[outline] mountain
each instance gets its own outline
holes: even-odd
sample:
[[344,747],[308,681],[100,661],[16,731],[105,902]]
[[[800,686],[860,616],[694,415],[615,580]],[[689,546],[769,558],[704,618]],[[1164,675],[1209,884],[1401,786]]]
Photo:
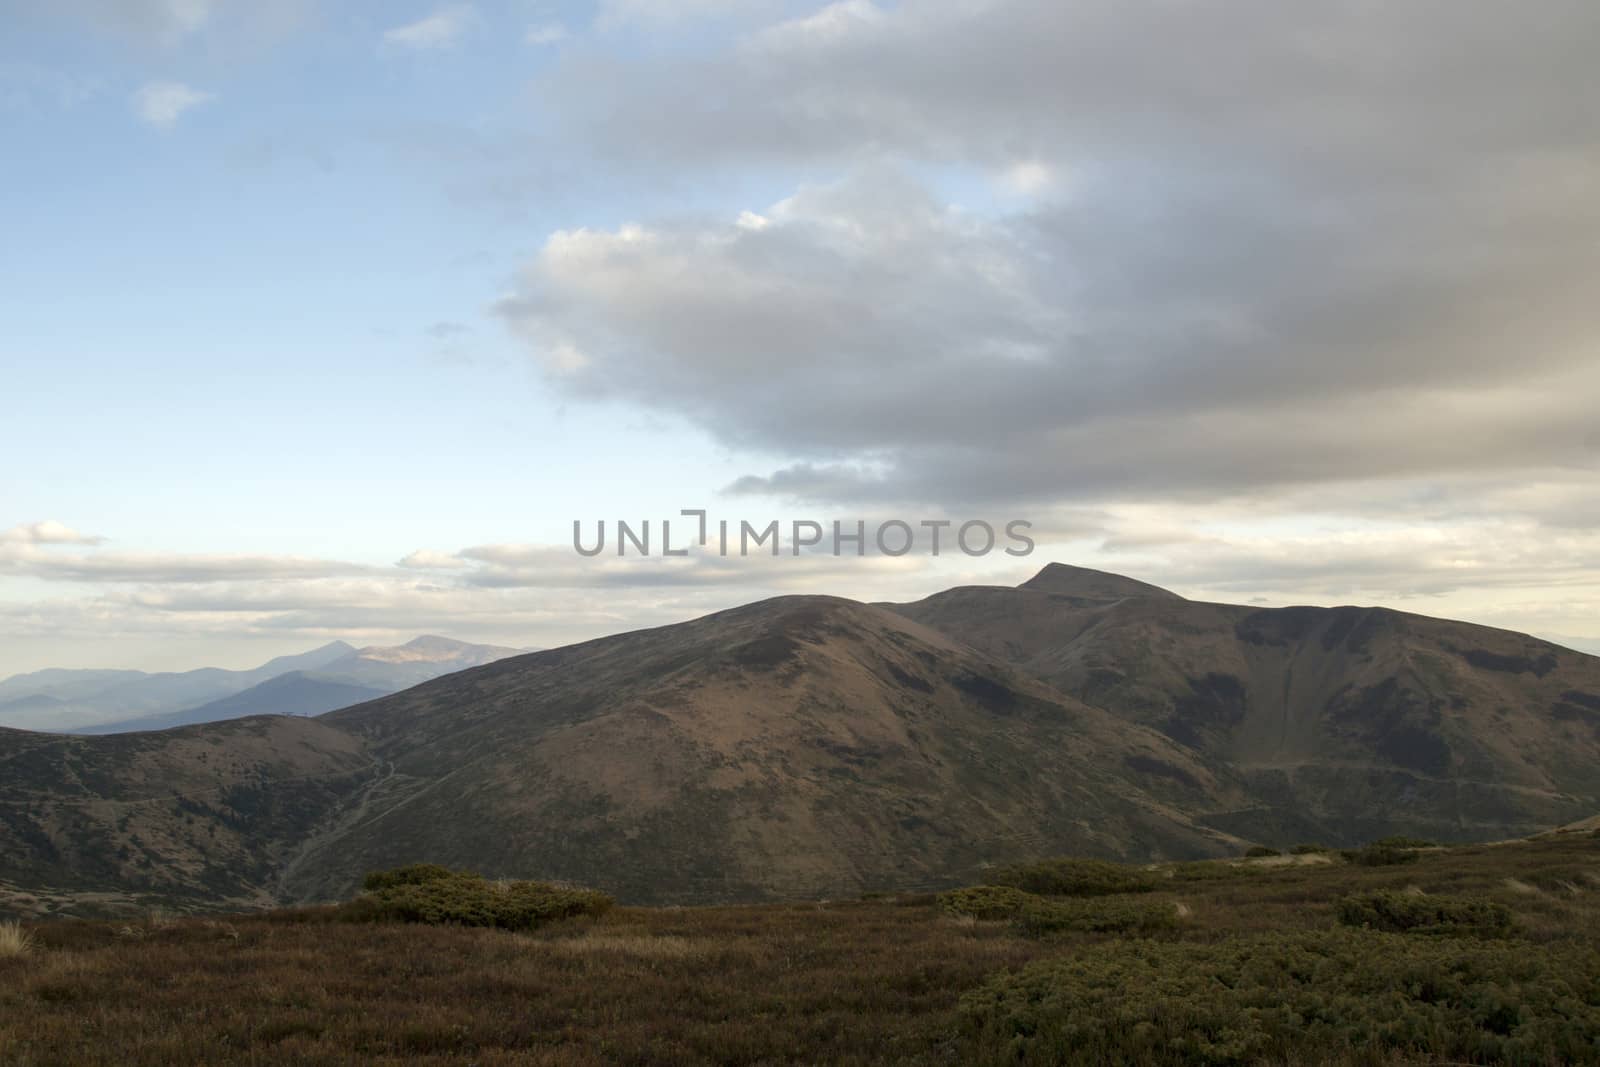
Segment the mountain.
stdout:
[[[151,729],[253,714],[314,714],[406,688],[442,674],[488,663],[522,651],[498,646],[477,645],[426,635],[400,646],[360,648],[339,640],[302,654],[279,657],[248,671],[231,671],[209,668],[177,673],[152,674],[122,671],[43,671],[0,681],[0,726],[96,733]],[[300,685],[266,686],[272,680],[292,675],[300,677]]]
[[276,717],[239,720],[163,732],[89,738],[0,729],[0,883],[37,889],[118,893],[237,907],[271,903],[276,873],[329,809],[371,777],[371,763],[358,738],[313,719]]
[[241,692],[185,711],[101,725],[77,732],[96,734],[170,729],[179,726],[220,721],[258,715],[280,715],[313,716],[386,695],[396,690],[356,685],[340,678],[292,670]]
[[[178,902],[333,899],[352,892],[364,870],[426,860],[502,875],[584,881],[643,904],[809,898],[980,881],[986,865],[1064,853],[1136,860],[1234,854],[1251,842],[1352,844],[1394,832],[1451,840],[1502,839],[1576,822],[1600,811],[1600,660],[1517,634],[1373,608],[1250,608],[1189,601],[1153,586],[1084,569],[1049,567],[1021,587],[962,587],[907,605],[868,605],[831,597],[781,597],[683,623],[500,660],[314,718],[249,718],[148,733],[70,739],[0,730],[0,882]],[[426,640],[366,660],[434,663],[458,651]]]
[[[203,704],[244,690],[282,674],[298,670],[314,670],[357,651],[352,646],[339,640],[303,654],[279,657],[253,669],[240,672],[207,667],[185,672],[147,673],[138,671],[50,669],[0,680],[0,726],[39,729],[77,729],[135,716],[165,714]],[[53,704],[25,700],[48,696]]]
[[1256,802],[1247,809],[1207,814],[1201,822],[1246,837],[1286,844],[1299,839],[1351,843],[1397,830],[1450,841],[1521,835],[1600,811],[1600,660],[1526,635],[1384,609],[1299,607],[1268,609],[1187,601],[1163,590],[1131,594],[1127,579],[1053,565],[1022,587],[960,587],[894,610],[1028,673],[1066,694],[1162,733],[1210,764],[1235,770]]

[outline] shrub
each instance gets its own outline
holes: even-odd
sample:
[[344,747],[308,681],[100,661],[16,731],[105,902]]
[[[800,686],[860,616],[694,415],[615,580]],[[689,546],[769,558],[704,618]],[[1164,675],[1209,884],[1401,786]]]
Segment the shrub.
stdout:
[[942,909],[952,914],[966,916],[982,920],[1010,919],[1016,917],[1028,903],[1039,899],[1034,895],[1010,886],[984,885],[959,889],[940,894],[938,901]]
[[1168,869],[1174,881],[1186,883],[1220,881],[1260,877],[1266,869],[1259,865],[1251,865],[1225,861],[1194,861],[1175,864]]
[[1017,923],[1019,931],[1027,936],[1039,938],[1068,933],[1086,933],[1149,934],[1179,926],[1179,913],[1173,902],[1138,898],[1106,899],[1053,899],[1035,898],[1021,909]]
[[1424,839],[1402,835],[1390,835],[1372,842],[1371,846],[1406,849],[1432,848],[1438,847],[1434,842]]
[[532,881],[491,881],[473,873],[448,871],[428,864],[386,872],[376,872],[365,880],[370,892],[343,906],[339,918],[355,922],[411,922],[438,925],[478,926],[525,930],[556,920],[575,916],[604,914],[613,903],[610,897],[597,891],[564,888]]
[[1345,850],[1342,854],[1348,862],[1363,866],[1387,866],[1415,862],[1418,858],[1418,853],[1412,849],[1374,843],[1358,850]]
[[1512,932],[1512,914],[1505,905],[1489,899],[1430,895],[1392,891],[1379,891],[1355,894],[1341,898],[1335,907],[1342,924],[1392,932],[1492,937],[1504,937]]
[[1290,851],[1293,855],[1300,855],[1324,853],[1328,853],[1334,851],[1332,848],[1317,844],[1301,843],[1293,846]]
[[1537,953],[1503,942],[1415,938],[1369,931],[1339,930],[1256,936],[1209,944],[1139,940],[1111,942],[1073,956],[1043,961],[993,978],[961,999],[966,1061],[1041,1064],[1139,1063],[1181,1065],[1317,1062],[1463,1061],[1517,1063],[1594,1062],[1600,1045],[1600,951],[1580,943],[1551,945]]
[[0,922],[0,959],[28,956],[31,952],[33,947],[33,939],[21,926],[19,921]]
[[1149,872],[1109,862],[1083,859],[1054,859],[1031,864],[1010,866],[998,869],[991,877],[992,884],[1017,888],[1030,893],[1053,896],[1095,896],[1152,891],[1159,887],[1157,877]]
[[363,881],[363,887],[366,891],[373,892],[406,885],[418,885],[434,881],[456,877],[465,874],[437,864],[420,863],[387,870],[368,872]]
[[1281,855],[1278,850],[1270,847],[1257,845],[1249,848],[1244,855],[1248,858],[1254,858],[1275,857]]

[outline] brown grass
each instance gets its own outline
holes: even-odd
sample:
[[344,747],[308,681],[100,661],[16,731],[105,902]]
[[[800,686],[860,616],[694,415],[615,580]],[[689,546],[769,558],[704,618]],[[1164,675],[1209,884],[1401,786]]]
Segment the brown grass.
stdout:
[[[958,999],[993,974],[1105,944],[1108,935],[1076,934],[1041,942],[1021,937],[1010,923],[953,921],[927,895],[827,905],[651,909],[619,907],[602,918],[557,923],[534,932],[333,922],[326,908],[148,924],[140,937],[121,936],[116,923],[57,921],[30,926],[33,956],[0,958],[0,1063],[10,1067],[76,1065],[437,1063],[516,1064],[958,1064],[972,1061],[956,1012]],[[1176,883],[1138,899],[1186,907],[1192,916],[1165,940],[1212,941],[1250,933],[1332,928],[1340,896],[1417,885],[1430,894],[1483,895],[1503,902],[1515,912],[1520,935],[1533,943],[1600,937],[1600,842],[1568,837],[1529,844],[1444,850],[1402,867],[1282,865],[1211,880]],[[1519,893],[1506,880],[1537,886],[1574,885],[1580,892]]]

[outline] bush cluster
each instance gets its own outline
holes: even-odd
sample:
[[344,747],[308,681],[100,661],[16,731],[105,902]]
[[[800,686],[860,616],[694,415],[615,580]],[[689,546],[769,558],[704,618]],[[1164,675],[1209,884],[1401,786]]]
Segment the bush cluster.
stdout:
[[600,916],[612,906],[613,900],[603,893],[529,881],[491,881],[479,875],[425,864],[369,874],[363,882],[367,892],[340,908],[339,918],[354,922],[406,922],[439,925],[480,926],[519,930],[531,929],[551,921],[583,915]]
[[1418,858],[1418,852],[1411,848],[1375,843],[1359,849],[1345,850],[1341,854],[1350,863],[1362,866],[1389,866],[1415,862]]
[[1258,858],[1275,857],[1281,855],[1278,850],[1267,846],[1256,845],[1249,848],[1244,855],[1248,858]]
[[1062,899],[1035,898],[1021,908],[1016,919],[1019,931],[1027,936],[1039,938],[1069,933],[1150,934],[1179,926],[1179,914],[1173,902],[1140,898]]
[[1505,937],[1513,931],[1511,910],[1499,902],[1481,898],[1439,896],[1387,890],[1354,894],[1341,898],[1335,907],[1342,924],[1392,932],[1489,937]]
[[1415,938],[1363,930],[1337,930],[1256,936],[1215,943],[1118,941],[1000,975],[963,997],[961,1009],[969,1060],[1026,1064],[1138,1063],[1184,1065],[1321,1062],[1340,1056],[1371,1062],[1418,1059],[1525,1064],[1595,1062],[1600,1053],[1600,950],[1583,943],[1548,946],[1536,953],[1514,943],[1442,938]]
[[1001,920],[1016,918],[1028,904],[1039,899],[1034,895],[1010,886],[981,885],[953,890],[940,894],[938,898],[939,906],[948,913],[984,920]]
[[989,879],[994,885],[1014,887],[1030,893],[1049,896],[1096,896],[1153,891],[1159,887],[1159,879],[1151,872],[1104,861],[1064,858],[998,868]]

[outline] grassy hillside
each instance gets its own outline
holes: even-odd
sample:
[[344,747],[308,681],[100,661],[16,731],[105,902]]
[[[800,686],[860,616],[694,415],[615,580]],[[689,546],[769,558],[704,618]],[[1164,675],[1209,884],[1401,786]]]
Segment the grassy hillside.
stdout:
[[[1526,843],[1416,851],[1402,845],[1349,859],[1335,852],[1130,869],[1063,865],[992,873],[1032,888],[1010,893],[1053,922],[962,914],[965,903],[922,895],[784,905],[696,908],[613,908],[599,917],[551,921],[530,931],[342,921],[351,914],[333,908],[129,923],[58,921],[25,927],[31,947],[7,957],[0,937],[0,1062],[21,1067],[44,1064],[295,1063],[655,1064],[807,1064],[1040,1063],[1225,1064],[1574,1063],[1600,1060],[1600,840],[1584,830]],[[1130,913],[1159,919],[1134,928],[1118,918]]]

